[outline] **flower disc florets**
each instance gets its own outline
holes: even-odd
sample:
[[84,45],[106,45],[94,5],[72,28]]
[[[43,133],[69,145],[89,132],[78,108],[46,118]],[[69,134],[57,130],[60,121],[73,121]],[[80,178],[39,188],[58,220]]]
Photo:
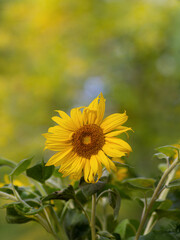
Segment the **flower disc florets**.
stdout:
[[82,127],[75,132],[72,137],[72,144],[74,147],[73,149],[76,154],[77,152],[77,155],[85,158],[90,159],[92,155],[96,155],[97,154],[99,150],[101,150],[105,142],[105,138],[103,132],[103,131],[98,125],[94,124],[89,124],[91,125],[86,125]]

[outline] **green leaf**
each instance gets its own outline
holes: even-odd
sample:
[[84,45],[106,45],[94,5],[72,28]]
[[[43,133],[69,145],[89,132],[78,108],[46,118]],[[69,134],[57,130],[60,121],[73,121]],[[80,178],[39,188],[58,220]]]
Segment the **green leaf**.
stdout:
[[89,235],[88,239],[90,239],[90,230],[88,221],[86,217],[76,209],[69,209],[66,214],[63,222],[65,227],[66,232],[68,236],[69,240],[79,240],[83,239]]
[[115,229],[115,231],[113,232],[120,234],[120,235],[122,239],[123,240],[127,239],[127,238],[135,235],[136,233],[136,229],[133,224],[135,222],[132,222],[132,221],[128,219],[125,219],[123,220],[119,223]]
[[166,187],[174,190],[177,189],[179,189],[180,187],[180,179],[176,179],[176,180],[170,182]]
[[56,199],[68,201],[70,199],[75,199],[75,193],[73,188],[72,185],[69,185],[68,188],[66,188],[60,191],[57,191],[47,196],[42,199],[43,202],[48,201],[54,199]]
[[16,166],[16,163],[10,160],[5,159],[1,158],[0,159],[0,167],[5,166],[7,166],[13,168]]
[[121,200],[120,196],[118,192],[119,191],[113,190],[113,192],[111,191],[108,192],[108,198],[110,206],[114,209],[114,220],[117,220],[120,208]]
[[155,211],[157,214],[159,219],[165,217],[169,219],[171,219],[180,223],[180,210],[178,209],[171,209],[167,210],[161,209],[156,209]]
[[111,240],[109,239],[113,240],[116,240],[115,236],[110,233],[106,231],[99,231],[97,234],[98,238],[97,236],[97,239],[102,240]]
[[167,155],[161,152],[157,153],[156,152],[153,156],[158,158],[159,159],[167,159],[168,158]]
[[180,233],[175,232],[161,231],[163,230],[159,231],[155,231],[155,230],[153,231],[148,234],[144,236],[142,236],[138,239],[141,240],[162,240],[160,239],[167,240],[179,240],[180,238]]
[[168,199],[164,200],[156,200],[154,204],[153,205],[153,206],[150,211],[149,214],[151,214],[155,211],[159,209],[165,209],[165,210],[169,209],[172,205],[172,201],[171,201]]
[[[170,219],[166,218],[163,218],[159,220],[153,229],[150,233],[144,236],[140,236],[139,240],[162,240],[160,239],[167,240],[179,240],[180,238],[180,227],[179,223]],[[134,237],[130,237],[132,238],[128,238],[128,240],[134,240]]]
[[23,215],[27,216],[30,215],[34,215],[42,211],[45,207],[50,206],[48,205],[44,205],[36,209],[34,208],[28,208],[24,209],[23,210],[22,205],[18,204],[16,205],[14,205],[15,210],[20,214]]
[[157,151],[164,154],[165,155],[169,157],[173,157],[177,152],[178,150],[179,152],[179,148],[171,145],[167,145],[165,146],[164,146],[156,148]]
[[151,178],[130,178],[132,179],[127,179],[122,182],[123,183],[127,183],[132,186],[136,188],[145,189],[149,190],[150,189],[154,189],[154,185],[156,180]]
[[86,198],[90,197],[91,196],[95,193],[99,192],[99,191],[103,190],[106,185],[106,184],[108,181],[108,179],[109,175],[107,171],[104,171],[102,176],[97,183],[88,183],[84,181],[84,178],[81,178],[79,186],[81,189]]
[[21,173],[25,171],[30,164],[32,160],[33,157],[27,159],[25,159],[19,162],[10,174],[10,176],[17,176],[21,174]]
[[14,194],[13,193],[11,186],[12,185],[6,185],[2,187],[1,186],[0,191],[10,194]]
[[32,167],[26,170],[26,172],[27,176],[32,178],[39,182],[43,183],[49,178],[52,176],[54,170],[54,166],[45,166],[45,163],[42,161],[43,162],[39,163]]
[[19,224],[28,222],[34,220],[33,218],[23,216],[18,213],[14,206],[8,206],[6,209],[6,220],[8,223],[15,224]]

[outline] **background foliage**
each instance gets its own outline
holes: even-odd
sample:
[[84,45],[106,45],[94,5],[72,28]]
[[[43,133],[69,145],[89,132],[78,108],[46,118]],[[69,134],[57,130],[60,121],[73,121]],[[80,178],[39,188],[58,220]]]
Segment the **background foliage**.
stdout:
[[[180,65],[180,33],[179,29],[180,19],[180,6],[177,0],[141,0],[137,1],[109,0],[67,1],[55,0],[48,1],[40,0],[0,0],[0,121],[1,130],[0,145],[0,155],[4,157],[18,161],[34,154],[36,160],[41,159],[43,154],[44,140],[41,134],[45,132],[53,123],[50,118],[55,114],[54,110],[59,109],[67,111],[73,106],[79,106],[87,104],[102,91],[105,95],[107,110],[105,114],[127,110],[129,118],[128,125],[134,129],[135,133],[130,135],[130,143],[133,148],[133,152],[128,161],[134,167],[134,171],[137,176],[147,176],[152,177],[159,174],[152,156],[155,147],[167,144],[176,143],[179,139],[180,127],[179,123],[180,111]],[[21,226],[6,225],[3,215],[0,221],[0,232],[4,239],[11,240],[13,235],[14,240],[30,236],[32,240],[36,240],[40,237],[46,240],[46,235],[39,226],[31,223]],[[125,208],[119,212],[123,219],[125,213],[130,203],[126,203]],[[2,181],[2,171],[0,179]]]

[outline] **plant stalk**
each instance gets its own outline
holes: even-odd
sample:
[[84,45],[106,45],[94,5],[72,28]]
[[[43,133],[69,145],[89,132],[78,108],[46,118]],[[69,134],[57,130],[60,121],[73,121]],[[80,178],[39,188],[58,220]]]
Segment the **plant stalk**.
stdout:
[[95,219],[96,205],[96,196],[94,193],[92,196],[92,202],[91,217],[91,222],[90,226],[91,230],[91,238],[92,240],[96,240],[96,236],[95,223]]
[[[153,212],[146,226],[144,233],[144,235],[148,234],[152,229],[155,224],[157,220],[155,220],[156,214],[157,213]],[[164,185],[167,186],[174,177],[175,174],[177,169],[175,168],[177,167],[175,167],[168,176],[168,177]],[[165,188],[160,194],[158,198],[158,200],[165,200],[167,196],[170,189],[166,188]]]
[[135,240],[138,240],[144,225],[147,219],[148,215],[150,211],[153,206],[154,203],[158,197],[158,196],[163,185],[166,179],[173,169],[177,166],[178,161],[178,157],[167,170],[166,168],[166,170],[163,174],[153,194],[150,202],[148,207],[147,208],[146,212],[145,212],[143,217],[142,218],[138,229],[135,237]]

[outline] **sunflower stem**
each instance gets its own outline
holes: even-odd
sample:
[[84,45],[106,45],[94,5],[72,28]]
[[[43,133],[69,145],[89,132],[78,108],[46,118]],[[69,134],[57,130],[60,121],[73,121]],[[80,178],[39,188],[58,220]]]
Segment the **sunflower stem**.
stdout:
[[91,222],[90,226],[91,230],[91,238],[92,240],[96,240],[96,236],[95,225],[95,219],[96,205],[96,194],[93,194],[92,197],[92,201],[91,216]]
[[164,183],[168,176],[175,167],[177,166],[179,159],[177,158],[171,165],[163,174],[153,194],[150,202],[142,218],[138,229],[135,237],[135,240],[138,240],[142,231],[144,225],[148,217],[148,215],[150,211],[153,206],[154,203],[157,199],[164,184]]

